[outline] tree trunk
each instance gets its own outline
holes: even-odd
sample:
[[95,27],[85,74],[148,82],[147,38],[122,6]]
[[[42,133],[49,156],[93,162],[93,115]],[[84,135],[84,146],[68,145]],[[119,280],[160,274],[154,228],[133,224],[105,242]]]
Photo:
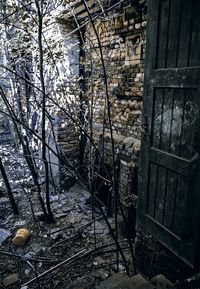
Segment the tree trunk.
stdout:
[[4,168],[1,158],[0,159],[0,169],[3,179],[7,192],[12,208],[15,215],[19,214],[19,211],[16,203],[11,189],[10,184],[8,180],[7,175]]
[[45,186],[46,200],[46,204],[48,215],[48,220],[47,218],[48,223],[53,221],[53,214],[51,210],[50,202],[49,187],[49,169],[46,152],[46,146],[45,142],[46,138],[45,126],[46,122],[46,94],[45,90],[44,73],[44,63],[43,46],[42,37],[43,31],[42,33],[43,27],[43,26],[42,4],[40,5],[38,0],[35,1],[36,4],[38,16],[38,36],[39,56],[40,54],[39,60],[40,80],[41,83],[42,97],[42,141],[43,139],[42,146],[42,158],[44,166],[45,174]]

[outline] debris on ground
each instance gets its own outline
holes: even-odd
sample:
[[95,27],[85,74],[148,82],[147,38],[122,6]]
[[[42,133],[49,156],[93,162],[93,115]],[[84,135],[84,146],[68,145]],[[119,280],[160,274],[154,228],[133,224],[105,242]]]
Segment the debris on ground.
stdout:
[[9,237],[11,236],[11,232],[8,230],[0,228],[0,245],[2,245],[5,240]]
[[13,237],[12,241],[15,246],[23,246],[28,238],[29,238],[31,234],[29,230],[26,228],[21,228],[19,229],[18,229],[16,233],[14,239]]
[[[106,218],[110,225],[109,229],[100,210],[92,208],[91,204],[86,200],[90,198],[89,192],[83,186],[76,184],[68,191],[63,190],[56,193],[52,191],[51,198],[51,205],[55,220],[55,223],[49,224],[45,223],[43,217],[37,198],[33,193],[32,185],[26,166],[22,159],[20,162],[20,155],[14,156],[17,152],[13,148],[9,148],[17,171],[24,172],[14,174],[9,163],[7,172],[12,180],[11,184],[13,192],[19,208],[20,214],[16,216],[13,213],[6,195],[2,187],[3,194],[0,198],[1,213],[0,218],[0,287],[12,289],[24,288],[35,289],[42,288],[61,289],[65,288],[69,289],[76,288],[89,289],[96,288],[102,282],[117,272],[117,268],[126,275],[124,261],[120,255],[116,258],[116,243],[113,238],[112,234],[115,229],[113,217]],[[134,272],[134,268],[127,238],[121,235],[118,240],[119,244],[122,248],[131,274]],[[30,233],[22,246],[16,246],[15,241],[17,231],[22,228],[27,228]],[[34,204],[34,216],[30,206]],[[28,195],[24,195],[24,191],[28,192]],[[19,162],[18,166],[16,163],[16,158]],[[4,148],[7,154],[8,148]]]
[[2,282],[5,287],[7,287],[16,283],[17,281],[18,283],[18,274],[14,273],[15,274],[11,274],[7,276],[3,279],[3,282]]

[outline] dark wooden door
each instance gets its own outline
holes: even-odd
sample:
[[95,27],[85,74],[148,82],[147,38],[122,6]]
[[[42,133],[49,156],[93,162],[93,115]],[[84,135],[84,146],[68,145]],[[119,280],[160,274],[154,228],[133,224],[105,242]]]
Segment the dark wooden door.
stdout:
[[141,154],[141,166],[139,180],[139,199],[138,218],[140,223],[158,240],[191,266],[195,265],[195,257],[197,253],[199,224],[200,200],[199,163],[200,143],[199,139],[200,133],[200,16],[200,0],[187,1],[183,0],[150,0],[148,4],[149,13],[148,21],[144,102],[142,143]]

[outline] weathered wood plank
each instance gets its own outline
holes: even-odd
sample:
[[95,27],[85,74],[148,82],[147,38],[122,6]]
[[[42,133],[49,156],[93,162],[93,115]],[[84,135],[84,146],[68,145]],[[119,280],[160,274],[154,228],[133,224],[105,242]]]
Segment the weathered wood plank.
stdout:
[[181,139],[182,125],[184,117],[184,99],[185,91],[182,89],[174,89],[174,103],[173,107],[172,126],[172,133],[170,147],[169,152],[175,155],[179,156],[180,145]]
[[191,162],[190,161],[176,156],[166,152],[160,150],[155,148],[150,148],[149,151],[149,161],[156,163],[154,164],[159,164],[162,166],[175,171],[179,173],[180,174],[187,176],[189,172]]
[[166,168],[160,167],[159,165],[158,169],[158,173],[157,188],[157,194],[156,205],[155,214],[155,218],[158,222],[162,224],[163,220],[164,211],[165,203],[165,196],[166,178]]
[[193,13],[192,21],[191,36],[191,45],[189,59],[189,63],[188,65],[192,67],[195,66],[200,66],[200,19],[199,15],[200,7],[200,1],[198,0],[194,0]]
[[195,123],[196,123],[199,111],[198,102],[197,103],[198,95],[198,90],[196,89],[187,89],[185,92],[185,101],[184,114],[182,128],[181,137],[180,152],[180,156],[186,159],[190,159],[195,153],[194,149],[193,148],[193,141],[194,137]]
[[177,52],[178,50],[177,63],[176,67],[187,67],[188,63],[188,59],[190,51],[190,43],[191,37],[190,39],[192,23],[192,19],[193,3],[191,3],[192,1],[190,2],[189,6],[187,1],[182,1],[182,10],[180,22],[180,32],[178,42],[178,47]]
[[154,86],[155,87],[162,87],[181,88],[198,88],[200,85],[199,68],[197,67],[193,67],[191,68],[179,68],[181,69],[173,68],[165,69],[153,70],[150,75],[149,80],[150,84]]
[[174,214],[172,214],[175,202],[176,183],[177,175],[176,173],[170,170],[168,170],[167,180],[166,191],[165,201],[164,218],[163,223],[167,228],[171,230],[172,229],[173,215]]
[[178,177],[177,188],[175,205],[174,212],[174,218],[172,226],[172,230],[177,236],[182,237],[182,236],[184,233],[183,228],[184,230],[184,225],[186,209],[186,203],[187,185],[187,181],[184,177],[179,175]]
[[171,122],[173,110],[172,105],[173,107],[173,99],[172,101],[173,95],[173,89],[169,88],[167,88],[166,90],[165,88],[165,93],[163,103],[163,107],[162,126],[162,132],[160,148],[161,150],[166,151],[168,152],[170,143],[171,133]]
[[160,88],[161,89],[155,89],[154,98],[154,105],[152,121],[152,146],[156,148],[160,148],[162,129],[162,123],[163,107],[164,93],[164,89]]
[[168,39],[168,25],[169,19],[170,1],[168,0],[163,0],[165,1],[160,1],[159,12],[158,30],[157,43],[157,49],[156,68],[164,68],[166,65],[167,45]]
[[156,201],[157,185],[158,167],[155,164],[151,163],[150,162],[149,171],[148,188],[147,205],[147,214],[148,214],[153,217],[154,217],[155,213],[155,203]]
[[169,30],[168,34],[169,34],[168,38],[167,57],[167,63],[166,67],[170,68],[171,67],[176,67],[177,56],[178,38],[179,38],[180,24],[181,4],[181,0],[176,0],[178,1],[171,1],[170,12],[169,26]]

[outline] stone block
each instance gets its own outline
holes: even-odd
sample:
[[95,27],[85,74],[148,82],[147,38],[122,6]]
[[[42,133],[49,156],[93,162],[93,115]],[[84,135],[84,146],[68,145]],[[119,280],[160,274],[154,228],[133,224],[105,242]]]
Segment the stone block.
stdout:
[[109,278],[102,282],[101,283],[96,289],[105,289],[118,288],[115,286],[117,286],[122,282],[128,280],[129,278],[126,274],[122,273],[118,273],[116,274],[115,274]]
[[135,25],[135,29],[138,29],[142,26],[140,25],[142,24],[138,23],[136,24]]
[[156,276],[151,279],[151,283],[154,287],[156,289],[168,289],[172,287],[173,285],[171,281],[167,279],[164,275],[160,274]]
[[[2,245],[5,240],[6,240],[11,236],[11,232],[5,229],[1,228],[0,229],[0,245]],[[7,202],[7,199],[6,200]]]
[[147,25],[147,21],[143,21],[142,23],[142,27],[146,27]]
[[9,275],[3,279],[3,284],[6,288],[7,287],[11,285],[16,283],[17,281],[18,283],[18,274],[16,273],[14,273]]
[[134,138],[132,137],[127,137],[123,140],[123,144],[124,144],[126,148],[131,147],[134,143]]
[[142,275],[138,274],[132,277],[127,280],[123,280],[118,284],[115,286],[110,287],[113,289],[154,289],[154,287],[145,279],[144,279]]

